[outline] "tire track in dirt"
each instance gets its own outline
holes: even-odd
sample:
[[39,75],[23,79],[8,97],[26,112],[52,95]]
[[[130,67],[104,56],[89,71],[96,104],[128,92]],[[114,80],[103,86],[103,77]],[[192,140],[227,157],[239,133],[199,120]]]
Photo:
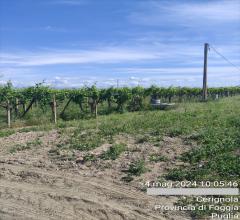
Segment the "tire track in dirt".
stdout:
[[[58,180],[65,181],[64,186],[65,189],[66,185],[68,185],[76,184],[80,183],[82,187],[91,185],[91,186],[96,188],[97,190],[95,191],[103,190],[105,194],[104,189],[108,191],[110,190],[112,193],[116,193],[124,195],[128,198],[133,198],[135,199],[136,197],[143,200],[149,200],[148,196],[147,199],[145,193],[140,192],[136,190],[132,187],[131,191],[130,189],[129,191],[129,186],[121,185],[114,183],[112,179],[108,177],[104,177],[104,180],[96,177],[89,177],[68,173],[61,171],[50,171],[48,170],[44,171],[43,169],[35,167],[33,168],[30,166],[21,164],[21,166],[12,164],[4,164],[4,168],[8,170],[5,170],[10,173],[14,176],[15,175],[19,175],[23,177],[24,179],[24,176],[29,177],[32,179],[37,179],[38,181],[42,179],[46,181],[47,179],[49,183],[54,184],[54,182]],[[2,174],[3,176],[3,172],[2,170]],[[54,179],[54,181],[50,180]],[[1,170],[1,165],[0,168]]]
[[[165,219],[160,216],[153,214],[149,208],[143,211],[139,206],[149,206],[149,198],[144,194],[140,192],[130,190],[123,186],[111,183],[106,180],[100,180],[96,178],[83,177],[79,175],[75,175],[58,173],[58,171],[45,171],[35,168],[31,168],[27,166],[16,166],[12,164],[4,164],[2,165],[11,175],[6,178],[3,172],[0,181],[0,201],[1,207],[0,210],[4,210],[8,206],[9,215],[16,213],[17,206],[11,208],[11,204],[18,204],[24,212],[28,213],[29,217],[36,215],[39,216],[52,215],[57,217],[52,219],[79,219],[79,215],[83,219],[146,219]],[[15,176],[13,175],[23,172],[24,170],[29,174],[29,178],[25,177],[20,181],[14,181]],[[60,180],[59,182],[55,181],[55,184],[40,184],[42,177],[49,179],[54,178]],[[52,205],[48,209],[41,207],[41,201],[47,202]],[[36,210],[41,213],[32,212],[28,209],[29,205],[33,208],[30,210]],[[37,180],[30,183],[33,178],[37,178]],[[139,204],[134,204],[133,201],[139,201]],[[6,201],[3,205],[1,201]],[[69,209],[64,208],[62,207],[69,207]],[[16,210],[11,212],[12,209]],[[66,182],[68,183],[66,187]]]
[[[174,199],[162,197],[152,197],[139,190],[136,186],[124,183],[117,178],[108,174],[98,175],[99,169],[93,170],[87,169],[71,162],[66,163],[53,161],[48,156],[48,151],[54,147],[59,140],[57,132],[53,132],[36,135],[38,133],[17,134],[13,137],[5,139],[5,144],[0,146],[0,151],[2,155],[0,158],[0,220],[40,220],[44,219],[57,220],[138,220],[158,220],[162,219],[181,220],[190,219],[181,213],[171,212],[171,216],[153,210],[155,204],[172,204]],[[41,147],[30,149],[26,151],[21,151],[14,154],[9,154],[10,142],[17,138],[17,142],[22,142],[39,137],[42,143]]]

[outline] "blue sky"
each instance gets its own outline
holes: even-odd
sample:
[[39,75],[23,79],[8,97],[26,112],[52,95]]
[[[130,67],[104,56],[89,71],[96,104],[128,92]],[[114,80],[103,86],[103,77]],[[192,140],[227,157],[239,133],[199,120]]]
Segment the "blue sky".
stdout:
[[[10,79],[17,86],[27,86],[45,80],[47,84],[56,87],[78,87],[95,83],[99,86],[106,87],[115,85],[118,79],[121,86],[129,85],[133,86],[137,85],[148,86],[154,84],[162,86],[202,86],[203,52],[203,43],[208,42],[236,65],[240,66],[240,0],[173,0],[169,1],[161,0],[123,0],[119,1],[109,0],[43,0],[39,1],[29,0],[0,0],[0,84]],[[240,71],[219,57],[214,51],[209,50],[209,86],[217,86],[240,85]]]

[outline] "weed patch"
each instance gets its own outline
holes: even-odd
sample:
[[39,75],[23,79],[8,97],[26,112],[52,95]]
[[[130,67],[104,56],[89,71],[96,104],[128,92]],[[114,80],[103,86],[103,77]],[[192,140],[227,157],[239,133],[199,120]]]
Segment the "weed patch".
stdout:
[[36,140],[27,142],[28,143],[22,144],[18,144],[16,145],[10,149],[10,153],[17,153],[15,152],[31,149],[32,147],[36,147],[41,146],[42,142],[38,137]]
[[164,162],[168,161],[168,158],[166,156],[155,154],[153,154],[149,156],[149,161],[154,162]]
[[146,169],[144,160],[139,160],[131,164],[130,165],[128,171],[127,171],[130,175],[139,176],[147,171],[147,169]]
[[126,150],[126,145],[124,144],[115,144],[113,145],[105,152],[101,155],[101,158],[105,160],[113,160],[117,159],[120,155],[120,154]]
[[79,134],[77,129],[71,138],[70,143],[70,148],[82,151],[88,151],[96,148],[100,146],[103,142],[103,140],[100,135],[96,132],[92,131],[88,131],[84,133],[80,132]]
[[3,137],[7,137],[15,133],[15,131],[13,130],[0,130],[0,138]]

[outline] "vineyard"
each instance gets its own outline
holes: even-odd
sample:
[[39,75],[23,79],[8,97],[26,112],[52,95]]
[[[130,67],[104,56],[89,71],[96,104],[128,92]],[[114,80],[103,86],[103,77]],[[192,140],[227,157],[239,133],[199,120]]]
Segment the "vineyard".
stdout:
[[[181,211],[175,211],[167,212],[154,210],[154,204],[189,204],[200,205],[191,197],[181,198],[172,196],[168,197],[154,197],[146,195],[146,187],[140,183],[147,181],[228,181],[239,182],[240,177],[239,136],[240,123],[239,119],[240,111],[240,87],[208,88],[208,102],[202,101],[202,90],[198,88],[185,88],[175,87],[163,88],[153,86],[149,88],[136,87],[132,88],[112,88],[100,89],[95,86],[76,89],[56,89],[40,84],[27,88],[14,88],[11,83],[0,87],[0,181],[0,219],[70,219],[91,219],[95,220],[130,219],[151,220],[162,219],[173,220],[200,219],[205,218],[211,214],[210,210],[185,212]],[[165,103],[175,103],[174,107],[162,111],[152,106],[152,100],[160,100]]]
[[[160,99],[163,102],[174,103],[202,101],[202,91],[200,88],[172,87],[166,88],[153,86],[149,88],[138,87],[130,88],[126,87],[120,88],[112,88],[114,87],[100,89],[95,86],[81,88],[79,89],[54,89],[39,83],[32,87],[17,89],[12,86],[11,81],[4,86],[0,86],[0,106],[2,109],[2,117],[6,120],[2,120],[1,124],[7,123],[9,128],[11,126],[11,122],[21,119],[27,118],[30,113],[37,109],[39,114],[49,115],[49,120],[55,123],[57,123],[58,118],[64,120],[97,117],[98,114],[103,115],[116,112],[122,113],[127,111],[131,112],[135,111],[148,110],[152,108],[150,104],[152,100]],[[218,88],[208,88],[208,100],[214,100],[223,97],[235,96],[240,94],[240,87],[222,87]],[[3,109],[5,109],[6,115],[4,118]]]

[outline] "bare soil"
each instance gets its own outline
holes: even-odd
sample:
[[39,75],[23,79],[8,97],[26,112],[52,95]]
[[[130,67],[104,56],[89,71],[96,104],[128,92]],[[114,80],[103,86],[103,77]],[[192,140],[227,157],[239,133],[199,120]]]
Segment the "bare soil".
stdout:
[[[116,142],[126,143],[128,150],[115,160],[103,160],[98,157],[111,146],[109,144],[105,144],[89,153],[96,156],[97,160],[84,162],[83,159],[86,153],[82,152],[75,152],[75,156],[71,158],[69,152],[62,150],[60,154],[53,155],[57,145],[62,142],[63,138],[56,130],[48,132],[36,132],[16,133],[8,137],[0,138],[0,220],[41,220],[45,219],[64,220],[150,220],[164,219],[179,220],[191,219],[188,214],[181,212],[162,212],[154,210],[154,205],[171,205],[178,200],[176,197],[156,197],[148,196],[141,188],[141,182],[152,180],[156,180],[161,175],[167,172],[169,168],[176,167],[182,165],[176,157],[192,147],[183,143],[182,138],[176,138],[164,137],[161,146],[155,147],[150,142],[137,143],[136,138],[128,136],[120,136],[116,137]],[[127,169],[130,163],[138,159],[145,159],[148,171],[129,183],[122,181],[121,178],[126,175],[123,171]],[[30,142],[34,142],[37,139],[41,141],[35,146],[30,144],[30,148],[10,153],[13,148],[17,145],[23,145]],[[153,162],[149,160],[149,155],[154,153],[164,155],[168,161]]]

